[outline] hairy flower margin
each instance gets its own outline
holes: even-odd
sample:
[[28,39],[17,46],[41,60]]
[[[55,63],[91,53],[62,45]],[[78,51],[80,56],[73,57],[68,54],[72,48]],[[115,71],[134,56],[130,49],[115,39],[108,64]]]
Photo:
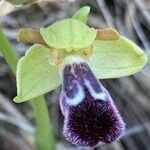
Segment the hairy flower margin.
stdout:
[[85,146],[93,147],[100,143],[110,143],[115,140],[119,138],[122,134],[125,128],[125,124],[122,119],[109,93],[96,78],[89,66],[84,60],[78,58],[78,61],[74,61],[74,58],[68,58],[71,59],[71,64],[70,61],[65,65],[62,72],[63,80],[62,89],[60,99],[60,104],[62,112],[65,118],[64,125],[64,134],[66,138],[74,144]]
[[121,77],[133,74],[143,68],[147,61],[147,56],[139,47],[129,40],[122,36],[120,36],[118,32],[111,28],[99,30],[93,28],[89,28],[86,24],[88,14],[90,10],[89,7],[82,7],[72,18],[59,21],[46,28],[39,29],[41,32],[30,29],[24,29],[19,32],[18,40],[24,42],[29,42],[38,43],[31,47],[23,58],[21,58],[17,66],[17,95],[14,99],[15,102],[23,102],[36,97],[54,89],[62,84],[62,90],[60,96],[60,105],[64,118],[64,135],[71,143],[83,146],[93,147],[100,143],[110,143],[120,138],[125,129],[125,124],[114,103],[108,91],[103,86],[98,79],[113,78]]

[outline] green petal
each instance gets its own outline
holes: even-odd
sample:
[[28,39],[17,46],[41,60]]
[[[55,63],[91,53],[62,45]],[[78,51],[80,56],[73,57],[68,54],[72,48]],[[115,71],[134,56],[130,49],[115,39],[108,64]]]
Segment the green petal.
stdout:
[[49,52],[49,49],[41,45],[38,44],[33,46],[26,52],[26,55],[19,60],[17,67],[17,97],[15,97],[14,101],[20,103],[18,102],[23,102],[29,100],[45,93],[54,89],[60,85],[61,84],[61,80],[59,74],[59,73],[56,67],[50,63],[48,52]]
[[139,47],[129,40],[127,38],[120,36],[121,37],[117,40],[109,41],[100,41],[96,40],[94,43],[93,52],[93,54],[89,62],[95,73],[97,77],[97,78],[101,79],[110,78],[116,78],[126,76],[133,74],[137,72],[143,68],[147,61],[147,57],[145,53]]
[[89,12],[90,12],[90,7],[86,6],[84,7],[83,7],[76,12],[72,17],[73,19],[77,19],[77,20],[81,21],[86,24]]
[[95,29],[91,28],[90,28],[82,22],[75,19],[66,19],[59,21],[44,29],[43,27],[40,31],[40,32],[44,40],[49,46],[60,49],[78,49],[88,47],[93,44],[94,40],[96,36],[97,31]]

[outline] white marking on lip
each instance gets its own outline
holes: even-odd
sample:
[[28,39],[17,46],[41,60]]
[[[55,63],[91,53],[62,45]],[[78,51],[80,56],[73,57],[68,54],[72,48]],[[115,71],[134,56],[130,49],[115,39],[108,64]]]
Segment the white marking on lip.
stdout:
[[88,80],[84,79],[85,85],[89,91],[92,97],[96,98],[94,99],[99,99],[105,101],[106,101],[106,98],[107,96],[104,90],[102,88],[102,92],[97,93],[97,91],[96,93]]
[[82,87],[77,83],[77,89],[78,89],[77,93],[74,98],[68,98],[65,94],[66,98],[66,103],[72,106],[75,106],[82,102],[83,99],[84,101],[85,95],[85,94]]

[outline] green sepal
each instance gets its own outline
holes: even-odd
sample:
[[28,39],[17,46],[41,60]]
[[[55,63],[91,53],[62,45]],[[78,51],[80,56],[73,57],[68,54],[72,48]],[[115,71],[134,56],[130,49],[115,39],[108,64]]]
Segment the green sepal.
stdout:
[[49,49],[41,45],[37,44],[33,46],[26,52],[25,56],[20,59],[17,66],[17,74],[16,72],[17,80],[17,95],[14,99],[14,101],[18,103],[26,101],[46,93],[56,88],[61,84],[61,80],[59,74],[59,73],[56,67],[50,63],[49,56]]
[[93,50],[93,54],[89,62],[98,79],[115,78],[126,76],[128,76],[137,72],[142,69],[145,65],[147,61],[147,57],[143,50],[142,50],[135,44],[133,42],[122,36],[119,36],[121,37],[117,40],[108,41],[96,40],[94,43]]
[[72,17],[74,19],[76,19],[86,24],[88,17],[88,15],[90,11],[90,7],[86,6],[84,7],[83,7],[76,12]]
[[66,19],[59,21],[46,28],[41,28],[40,32],[44,40],[49,46],[60,49],[69,49],[75,50],[88,47],[93,44],[94,40],[96,36],[97,31],[93,28],[91,28],[86,25],[82,22],[75,19]]

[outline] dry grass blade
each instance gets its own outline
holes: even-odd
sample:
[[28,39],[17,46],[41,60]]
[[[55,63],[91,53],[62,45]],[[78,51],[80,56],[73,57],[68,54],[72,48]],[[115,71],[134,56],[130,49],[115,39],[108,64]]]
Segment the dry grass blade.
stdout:
[[11,117],[16,119],[16,123],[18,119],[23,124],[24,124],[28,130],[29,132],[33,133],[34,130],[32,126],[29,122],[17,109],[17,108],[10,103],[9,100],[0,93],[0,108],[4,110],[10,115],[13,116]]

